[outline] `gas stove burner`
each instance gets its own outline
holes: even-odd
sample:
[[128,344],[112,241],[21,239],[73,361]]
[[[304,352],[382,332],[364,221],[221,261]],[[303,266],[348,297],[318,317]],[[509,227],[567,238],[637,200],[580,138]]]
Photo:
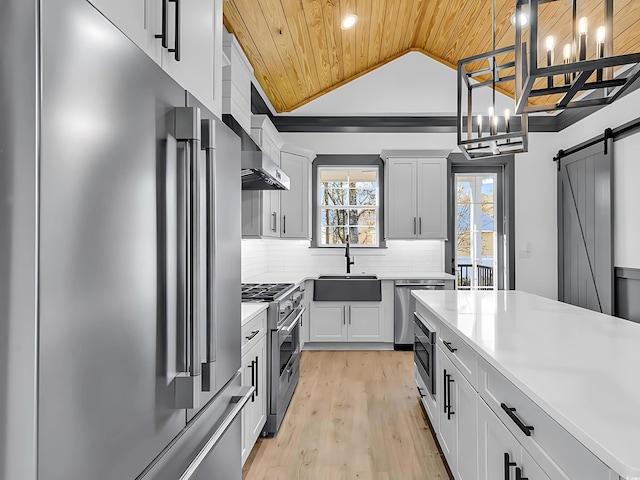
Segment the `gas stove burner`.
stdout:
[[261,284],[253,283],[249,283],[245,284],[242,284],[242,301],[271,302],[282,293],[292,288],[295,284],[287,283],[278,283],[280,284],[270,283]]

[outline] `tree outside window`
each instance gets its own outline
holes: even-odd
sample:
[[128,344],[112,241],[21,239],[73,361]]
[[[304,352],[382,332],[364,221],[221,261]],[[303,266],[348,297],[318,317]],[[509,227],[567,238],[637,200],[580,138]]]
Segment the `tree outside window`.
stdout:
[[350,245],[378,246],[378,168],[338,167],[319,167],[318,172],[319,185],[318,192],[319,198],[318,202],[320,229],[319,246],[344,245],[348,234]]

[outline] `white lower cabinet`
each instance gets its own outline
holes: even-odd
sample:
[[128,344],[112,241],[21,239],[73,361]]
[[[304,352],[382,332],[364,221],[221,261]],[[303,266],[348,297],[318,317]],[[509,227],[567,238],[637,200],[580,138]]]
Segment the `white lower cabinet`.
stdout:
[[440,390],[439,411],[439,437],[441,448],[456,479],[463,480],[477,480],[477,407],[478,397],[477,393],[471,385],[443,352],[437,346],[438,370],[440,381]]
[[310,342],[381,342],[384,338],[384,331],[382,319],[382,309],[379,302],[340,303],[336,302],[313,302],[309,319],[310,325]]
[[266,422],[267,408],[267,397],[268,393],[267,382],[266,334],[263,329],[260,335],[256,336],[257,341],[253,345],[242,357],[241,380],[243,386],[255,386],[255,392],[242,411],[242,463],[244,464],[260,434]]
[[478,480],[549,480],[549,478],[528,454],[501,421],[483,401],[479,399],[478,404],[478,450],[479,456],[478,469],[479,475]]

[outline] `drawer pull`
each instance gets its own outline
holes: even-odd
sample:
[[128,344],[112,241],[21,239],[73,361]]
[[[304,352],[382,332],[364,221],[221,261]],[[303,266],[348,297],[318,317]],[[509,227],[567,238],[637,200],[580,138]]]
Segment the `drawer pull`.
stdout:
[[534,429],[534,427],[525,425],[515,413],[517,408],[509,407],[504,403],[501,403],[501,407],[526,436],[531,436],[531,433]]
[[252,331],[250,335],[245,337],[246,340],[250,340],[254,338],[260,331],[261,330],[255,330],[257,331]]
[[515,472],[516,470],[516,480],[530,480],[526,477],[523,477],[522,474],[522,470],[519,468],[521,467],[516,467]]
[[455,348],[451,346],[451,342],[443,341],[443,343],[447,348],[449,351],[453,353],[457,351],[457,348]]
[[421,387],[417,387],[418,393],[419,391],[420,398],[424,398],[425,396],[422,392],[422,391]]
[[504,455],[504,480],[510,480],[510,468],[517,465],[515,462],[511,462],[509,453],[505,452]]

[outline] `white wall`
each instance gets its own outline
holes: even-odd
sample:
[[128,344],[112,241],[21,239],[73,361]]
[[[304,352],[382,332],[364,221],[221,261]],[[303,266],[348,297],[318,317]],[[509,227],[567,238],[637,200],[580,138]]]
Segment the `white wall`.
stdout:
[[[286,115],[307,115],[312,116],[335,115],[447,115],[455,114],[457,109],[457,75],[456,71],[419,52],[409,52],[403,56],[376,69],[298,108]],[[477,113],[486,114],[491,101],[491,91],[487,88],[474,91],[474,108],[479,109]],[[507,108],[513,109],[513,100],[499,93],[496,96],[496,111],[500,114]]]
[[241,263],[242,267],[241,272],[241,278],[246,278],[268,272],[268,250],[267,241],[258,239],[244,240],[243,238],[241,248]]
[[[346,268],[345,264],[344,249],[327,249],[309,248],[309,241],[293,240],[266,239],[261,240],[242,240],[243,265],[242,278],[247,278],[267,272],[298,272],[311,274],[332,273],[344,273]],[[387,241],[387,249],[371,250],[352,248],[351,253],[356,263],[352,266],[352,273],[390,273],[443,272],[443,241],[430,240],[432,241]],[[264,259],[265,265],[258,258]]]
[[529,149],[527,153],[517,154],[515,158],[515,239],[516,261],[516,288],[557,300],[557,168],[552,159],[557,152],[558,133],[532,133],[529,137]]

